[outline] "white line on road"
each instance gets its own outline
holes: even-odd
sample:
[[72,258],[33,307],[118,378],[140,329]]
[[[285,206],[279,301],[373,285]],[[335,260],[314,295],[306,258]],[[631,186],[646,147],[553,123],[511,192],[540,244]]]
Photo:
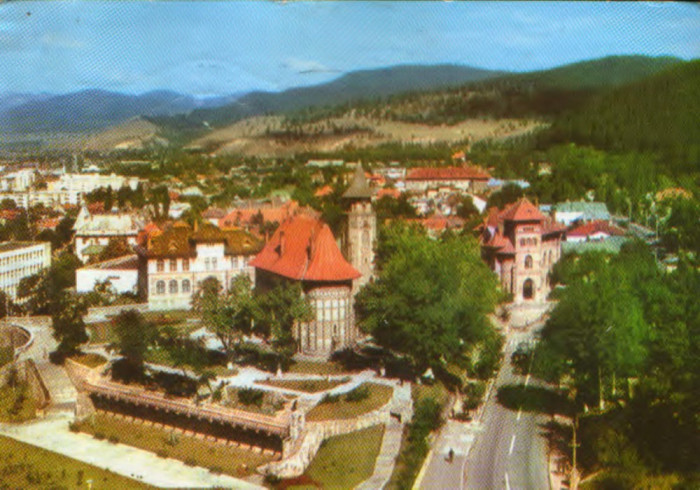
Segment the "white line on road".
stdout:
[[506,490],[510,490],[510,487],[508,474],[506,471],[505,476],[505,482]]
[[511,455],[513,451],[515,442],[516,436],[517,435],[513,434],[511,440],[508,454]]
[[518,411],[517,415],[517,419],[515,420],[520,421],[522,413],[522,409],[521,407]]

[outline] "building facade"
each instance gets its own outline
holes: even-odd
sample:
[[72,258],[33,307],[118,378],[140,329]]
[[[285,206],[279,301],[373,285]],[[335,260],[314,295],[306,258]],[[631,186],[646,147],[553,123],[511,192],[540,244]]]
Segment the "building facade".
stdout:
[[139,296],[148,301],[149,308],[155,310],[182,309],[190,309],[192,297],[201,283],[206,279],[211,277],[216,278],[226,291],[236,276],[245,274],[255,281],[255,271],[249,262],[262,248],[262,241],[248,232],[238,229],[220,229],[210,224],[205,224],[195,229],[181,222],[169,226],[162,230],[157,230],[145,238],[136,248],[139,259]]
[[84,206],[79,213],[74,226],[74,246],[76,256],[84,263],[96,256],[105,248],[111,239],[123,239],[132,247],[136,245],[139,232],[143,225],[142,221],[138,216],[128,213],[92,213]]
[[256,268],[256,288],[270,289],[277,281],[299,282],[313,309],[313,319],[308,322],[301,322],[294,327],[293,334],[297,344],[297,351],[303,354],[318,357],[328,357],[332,352],[349,347],[356,342],[358,335],[354,320],[353,305],[353,284],[361,275],[343,256],[329,227],[316,217],[305,214],[298,214],[282,223],[262,250],[251,263]]
[[346,218],[342,242],[344,255],[353,267],[360,272],[361,276],[353,283],[355,292],[374,277],[375,252],[376,244],[376,214],[371,204],[372,192],[369,186],[362,166],[358,164],[352,182],[343,195],[346,211]]
[[115,293],[119,294],[128,293],[138,294],[138,257],[134,254],[97,263],[76,270],[76,291],[79,293],[87,293],[93,291],[98,283],[104,283],[108,281]]
[[76,205],[82,204],[82,196],[99,188],[110,188],[115,192],[124,187],[129,187],[135,191],[141,181],[137,178],[121,176],[116,174],[106,175],[95,173],[66,173],[61,175],[58,179],[47,183],[47,191],[65,197],[67,204]]
[[51,265],[51,246],[49,242],[5,242],[0,244],[0,288],[13,302],[22,302],[18,299],[17,290],[20,281],[24,278],[37,274]]
[[535,302],[544,302],[550,290],[549,274],[553,266],[561,258],[561,244],[565,231],[564,227],[547,218],[531,203],[524,198],[500,211],[495,208],[491,209],[482,227],[481,243],[482,257],[497,275],[504,290],[512,294],[514,303]]
[[480,194],[486,190],[491,176],[485,171],[477,167],[471,166],[465,166],[463,167],[445,167],[441,168],[427,167],[414,168],[408,171],[405,180],[406,191],[420,193],[424,193],[430,189],[453,190]]

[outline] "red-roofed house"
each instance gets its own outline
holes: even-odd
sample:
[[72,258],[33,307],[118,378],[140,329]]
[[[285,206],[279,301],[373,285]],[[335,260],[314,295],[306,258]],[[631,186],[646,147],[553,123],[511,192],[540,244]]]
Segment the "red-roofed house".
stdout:
[[310,355],[326,356],[335,351],[352,345],[357,340],[357,332],[354,322],[352,303],[353,282],[362,275],[344,258],[328,225],[317,218],[306,214],[297,214],[282,223],[262,250],[250,264],[255,267],[256,287],[268,288],[277,280],[299,281],[314,310],[314,320],[297,325],[293,334],[297,342],[298,351]]
[[282,204],[267,203],[259,204],[248,204],[232,209],[226,216],[219,220],[218,226],[222,228],[238,227],[249,228],[262,225],[263,222],[280,223],[296,213],[299,204],[293,199]]
[[429,189],[444,188],[452,188],[456,190],[468,191],[476,193],[480,193],[486,190],[488,182],[491,178],[490,174],[481,168],[473,166],[465,166],[461,167],[445,167],[441,168],[425,167],[412,168],[407,174],[405,178],[406,186],[406,190],[417,192],[424,192]]
[[513,294],[514,303],[521,303],[527,301],[544,301],[550,291],[549,274],[553,266],[561,257],[561,243],[565,228],[546,217],[525,197],[500,211],[491,207],[481,228],[482,234],[481,238],[482,256],[487,263],[499,277],[503,289]]
[[613,236],[624,236],[625,232],[621,229],[602,220],[598,220],[575,227],[567,232],[566,237],[566,242],[574,242],[597,241],[603,240]]

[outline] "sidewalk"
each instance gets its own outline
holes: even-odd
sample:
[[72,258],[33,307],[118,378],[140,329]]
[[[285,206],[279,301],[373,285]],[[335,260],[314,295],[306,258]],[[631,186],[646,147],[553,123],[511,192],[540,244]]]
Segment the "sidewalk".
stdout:
[[121,444],[113,444],[106,441],[99,441],[86,434],[69,432],[68,427],[73,415],[63,414],[52,414],[44,419],[34,422],[18,425],[0,424],[0,433],[13,439],[46,449],[95,466],[159,487],[172,488],[205,488],[216,487],[242,489],[250,489],[263,488],[226,475],[214,475],[204,468],[190,467],[179,461],[160,458],[152,453]]
[[375,463],[374,472],[371,477],[356,487],[355,490],[374,490],[383,488],[389,480],[393,471],[400,449],[402,435],[404,426],[393,418],[385,427],[385,430],[380,451]]

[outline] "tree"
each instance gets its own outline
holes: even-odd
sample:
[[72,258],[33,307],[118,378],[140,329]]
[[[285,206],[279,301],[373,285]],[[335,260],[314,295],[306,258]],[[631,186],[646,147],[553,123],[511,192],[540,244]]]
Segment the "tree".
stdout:
[[467,219],[471,218],[480,214],[478,210],[474,204],[472,197],[467,195],[468,196],[462,196],[457,207],[457,215],[463,219]]
[[80,345],[88,341],[89,338],[87,334],[83,317],[87,312],[87,305],[82,298],[74,293],[61,291],[58,295],[52,313],[52,325],[54,338],[60,342],[56,351],[61,359],[78,352]]
[[253,322],[258,315],[258,308],[253,296],[251,280],[248,275],[242,274],[233,278],[229,290],[223,293],[221,285],[217,279],[212,277],[205,279],[193,298],[193,307],[200,315],[202,322],[211,332],[215,334],[223,346],[228,359],[231,360],[237,347],[241,344],[244,335],[251,335]]
[[376,342],[390,350],[408,356],[418,369],[445,367],[447,360],[466,367],[471,363],[473,369],[478,360],[478,354],[494,337],[494,330],[487,316],[502,297],[493,274],[481,260],[478,243],[471,237],[447,236],[439,240],[432,240],[420,229],[397,224],[380,234],[381,269],[375,282],[367,284],[359,293],[356,300],[356,312],[361,328],[372,335]]
[[519,199],[524,196],[524,190],[517,184],[508,183],[500,190],[490,195],[488,201],[488,207],[496,207],[500,209],[505,207],[508,204],[514,203]]
[[133,250],[127,242],[126,237],[111,237],[109,240],[105,248],[100,253],[97,258],[98,262],[106,261],[112,259],[121,257],[133,253]]
[[113,345],[124,358],[125,364],[137,379],[143,373],[145,358],[148,348],[156,338],[157,330],[154,324],[145,320],[143,316],[138,310],[131,309],[129,310],[122,310],[113,320],[114,329],[117,339]]
[[304,295],[300,284],[286,281],[279,281],[271,288],[265,291],[256,290],[255,299],[259,313],[255,328],[257,332],[270,341],[282,364],[287,363],[296,350],[296,346],[293,336],[293,326],[300,322],[307,322],[313,320],[313,311],[309,302]]

